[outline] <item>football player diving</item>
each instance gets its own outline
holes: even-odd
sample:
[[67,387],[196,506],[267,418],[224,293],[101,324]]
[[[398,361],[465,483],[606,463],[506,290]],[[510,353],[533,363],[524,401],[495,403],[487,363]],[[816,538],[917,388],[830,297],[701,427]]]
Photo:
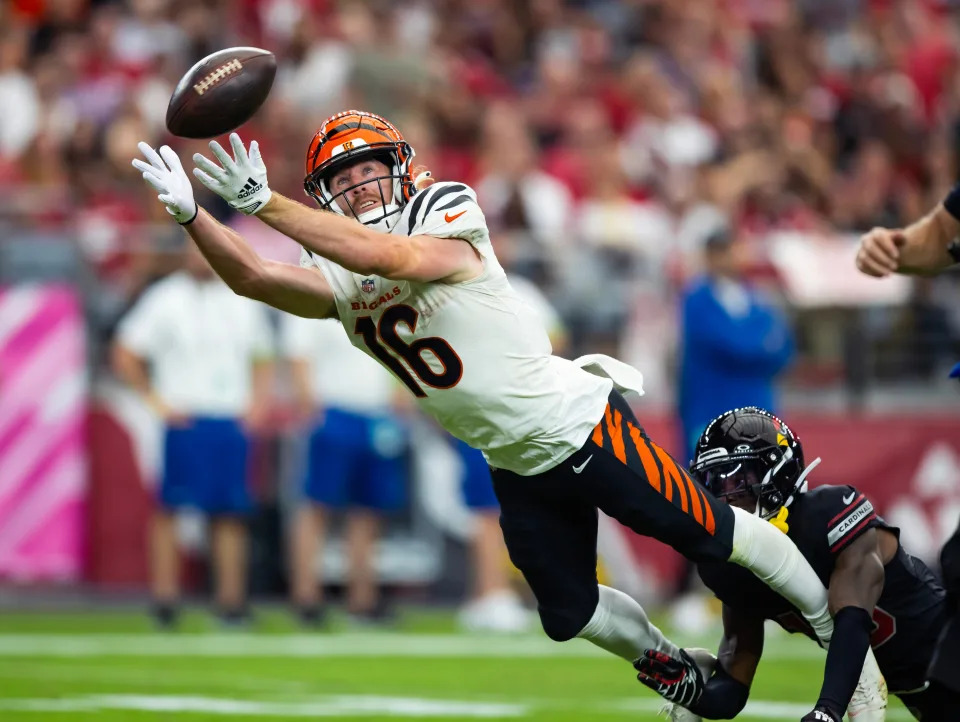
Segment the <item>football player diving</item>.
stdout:
[[[715,498],[768,520],[794,541],[827,589],[836,629],[827,654],[823,686],[815,710],[803,720],[840,722],[852,696],[865,655],[871,647],[889,687],[920,720],[960,720],[960,694],[928,672],[949,613],[945,591],[928,567],[901,547],[898,529],[887,524],[875,511],[868,497],[851,486],[820,485],[808,490],[808,475],[820,460],[806,464],[802,443],[783,421],[758,407],[745,407],[721,414],[706,427],[698,441],[690,471]],[[743,709],[763,650],[764,620],[773,620],[791,632],[811,633],[793,606],[735,566],[725,562],[701,561],[697,568],[702,580],[722,602],[723,636],[715,658],[704,650],[684,650],[678,658],[650,649],[637,661],[638,679],[675,702],[671,688],[679,683],[689,686],[683,705],[702,719],[732,719]],[[699,718],[674,709],[674,720],[691,720]]]
[[510,557],[534,591],[544,632],[557,642],[581,637],[633,663],[648,648],[679,655],[632,597],[597,583],[597,508],[639,533],[660,539],[695,561],[732,561],[747,568],[793,602],[825,642],[834,629],[824,586],[792,542],[763,519],[714,499],[644,431],[622,393],[643,393],[640,372],[607,356],[593,355],[573,361],[554,356],[543,323],[512,289],[495,254],[475,192],[463,183],[438,182],[419,192],[411,175],[414,150],[394,125],[373,113],[351,110],[334,115],[323,123],[307,148],[305,191],[321,208],[310,208],[271,190],[258,143],[245,144],[236,133],[230,135],[231,153],[214,141],[209,144],[216,161],[196,153],[193,176],[239,212],[252,215],[303,247],[300,266],[261,259],[238,232],[220,223],[195,202],[190,179],[173,149],[139,144],[144,157],[133,162],[169,212],[197,244],[215,270],[234,291],[299,316],[338,318],[351,342],[391,371],[412,393],[421,409],[457,438],[485,453],[501,510],[500,522]]

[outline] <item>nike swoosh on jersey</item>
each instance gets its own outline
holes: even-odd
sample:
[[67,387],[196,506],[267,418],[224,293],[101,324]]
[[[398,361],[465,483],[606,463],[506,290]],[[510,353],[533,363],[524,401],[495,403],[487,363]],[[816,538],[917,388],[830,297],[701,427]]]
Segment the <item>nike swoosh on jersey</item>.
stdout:
[[849,495],[849,497],[843,497],[842,500],[845,505],[847,505],[851,504],[856,497],[856,492],[854,492]]
[[464,210],[452,216],[448,213],[445,213],[444,218],[447,223],[449,223],[455,220],[467,212],[468,211]]
[[583,471],[592,458],[592,453],[581,465],[572,467],[574,473],[579,474]]

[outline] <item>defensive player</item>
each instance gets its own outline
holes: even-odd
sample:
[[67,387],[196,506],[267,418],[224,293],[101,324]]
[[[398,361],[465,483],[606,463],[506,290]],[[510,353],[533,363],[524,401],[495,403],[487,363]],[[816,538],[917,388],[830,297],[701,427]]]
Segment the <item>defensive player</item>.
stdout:
[[[871,646],[888,685],[920,720],[960,720],[960,696],[926,674],[948,614],[945,591],[923,562],[909,555],[899,543],[898,531],[876,514],[869,499],[853,487],[821,485],[807,492],[807,476],[820,459],[806,466],[802,445],[786,424],[763,409],[746,407],[724,413],[709,424],[699,438],[690,472],[714,495],[732,505],[771,520],[793,540],[827,587],[836,627],[827,656],[824,684],[815,711],[803,719],[839,722],[850,701],[865,654]],[[641,680],[661,692],[673,681],[690,685],[688,709],[707,719],[733,719],[743,708],[763,650],[764,620],[774,620],[790,632],[813,633],[790,603],[764,586],[741,568],[724,562],[703,562],[698,565],[699,576],[723,603],[724,633],[711,677],[703,681],[692,653],[675,659],[651,650],[636,664]]]
[[[861,238],[856,258],[857,269],[868,275],[882,278],[892,273],[933,275],[960,263],[960,183],[927,215],[905,229],[875,228]],[[943,548],[940,561],[952,616],[944,630],[938,652],[932,663],[930,674],[933,678],[960,694],[960,525]],[[953,377],[960,377],[960,363],[950,372]]]
[[677,654],[632,598],[596,583],[597,507],[639,533],[654,536],[695,560],[733,561],[747,567],[799,607],[823,639],[833,631],[824,588],[791,541],[766,522],[712,498],[643,431],[620,391],[642,392],[639,372],[606,356],[590,356],[574,362],[554,356],[542,325],[513,292],[491,247],[487,227],[473,190],[461,183],[439,182],[416,194],[410,170],[414,151],[394,126],[381,117],[361,111],[344,111],[323,122],[307,151],[305,189],[323,210],[311,209],[270,190],[257,141],[247,149],[237,134],[230,134],[232,156],[215,141],[209,145],[218,163],[196,154],[194,176],[237,210],[255,216],[303,246],[301,267],[260,259],[238,233],[219,223],[195,203],[190,182],[174,150],[139,144],[146,159],[133,161],[177,221],[183,225],[217,271],[236,292],[301,316],[338,317],[353,343],[391,370],[417,399],[423,410],[459,439],[483,451],[492,469],[507,551],[534,591],[544,631],[556,641],[580,636],[632,662],[649,647]]

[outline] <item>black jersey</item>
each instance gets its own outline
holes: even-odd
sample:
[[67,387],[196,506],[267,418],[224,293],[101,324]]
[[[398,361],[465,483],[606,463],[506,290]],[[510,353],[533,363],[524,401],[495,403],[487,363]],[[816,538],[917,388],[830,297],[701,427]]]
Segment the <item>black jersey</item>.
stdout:
[[[898,547],[897,553],[886,566],[884,586],[873,615],[874,625],[871,641],[878,663],[891,691],[911,690],[922,686],[942,627],[947,617],[946,593],[927,566]],[[899,529],[889,526],[874,510],[870,501],[853,487],[823,485],[798,496],[788,510],[789,535],[826,587],[833,572],[836,558],[850,543],[871,528],[885,529],[899,536]],[[746,569],[728,562],[716,563],[698,564],[700,577],[724,604],[734,609],[774,620],[790,632],[801,632],[816,638],[799,610],[756,578]]]

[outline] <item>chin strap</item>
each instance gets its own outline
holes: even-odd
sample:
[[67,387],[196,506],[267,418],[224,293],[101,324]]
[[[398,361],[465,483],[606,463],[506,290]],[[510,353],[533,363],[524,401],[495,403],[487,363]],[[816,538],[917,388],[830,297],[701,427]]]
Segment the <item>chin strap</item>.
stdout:
[[[369,228],[383,232],[389,232],[399,219],[401,210],[398,204],[392,202],[358,215],[356,218],[362,223]],[[377,218],[377,220],[364,220],[367,215],[370,219]]]
[[807,491],[808,485],[806,479],[810,472],[820,464],[822,459],[818,457],[808,465],[798,477],[794,487],[794,491],[783,503],[775,514],[762,512],[760,504],[757,504],[756,514],[761,517],[767,520],[784,533],[788,533],[789,527],[786,521],[788,514],[788,507],[792,502],[797,493],[803,493]]
[[798,492],[804,493],[803,492],[807,491],[807,485],[806,478],[813,469],[821,463],[822,459],[818,457],[809,464],[799,476],[795,485],[794,493],[789,497],[785,504],[789,504],[792,500],[794,495]]

